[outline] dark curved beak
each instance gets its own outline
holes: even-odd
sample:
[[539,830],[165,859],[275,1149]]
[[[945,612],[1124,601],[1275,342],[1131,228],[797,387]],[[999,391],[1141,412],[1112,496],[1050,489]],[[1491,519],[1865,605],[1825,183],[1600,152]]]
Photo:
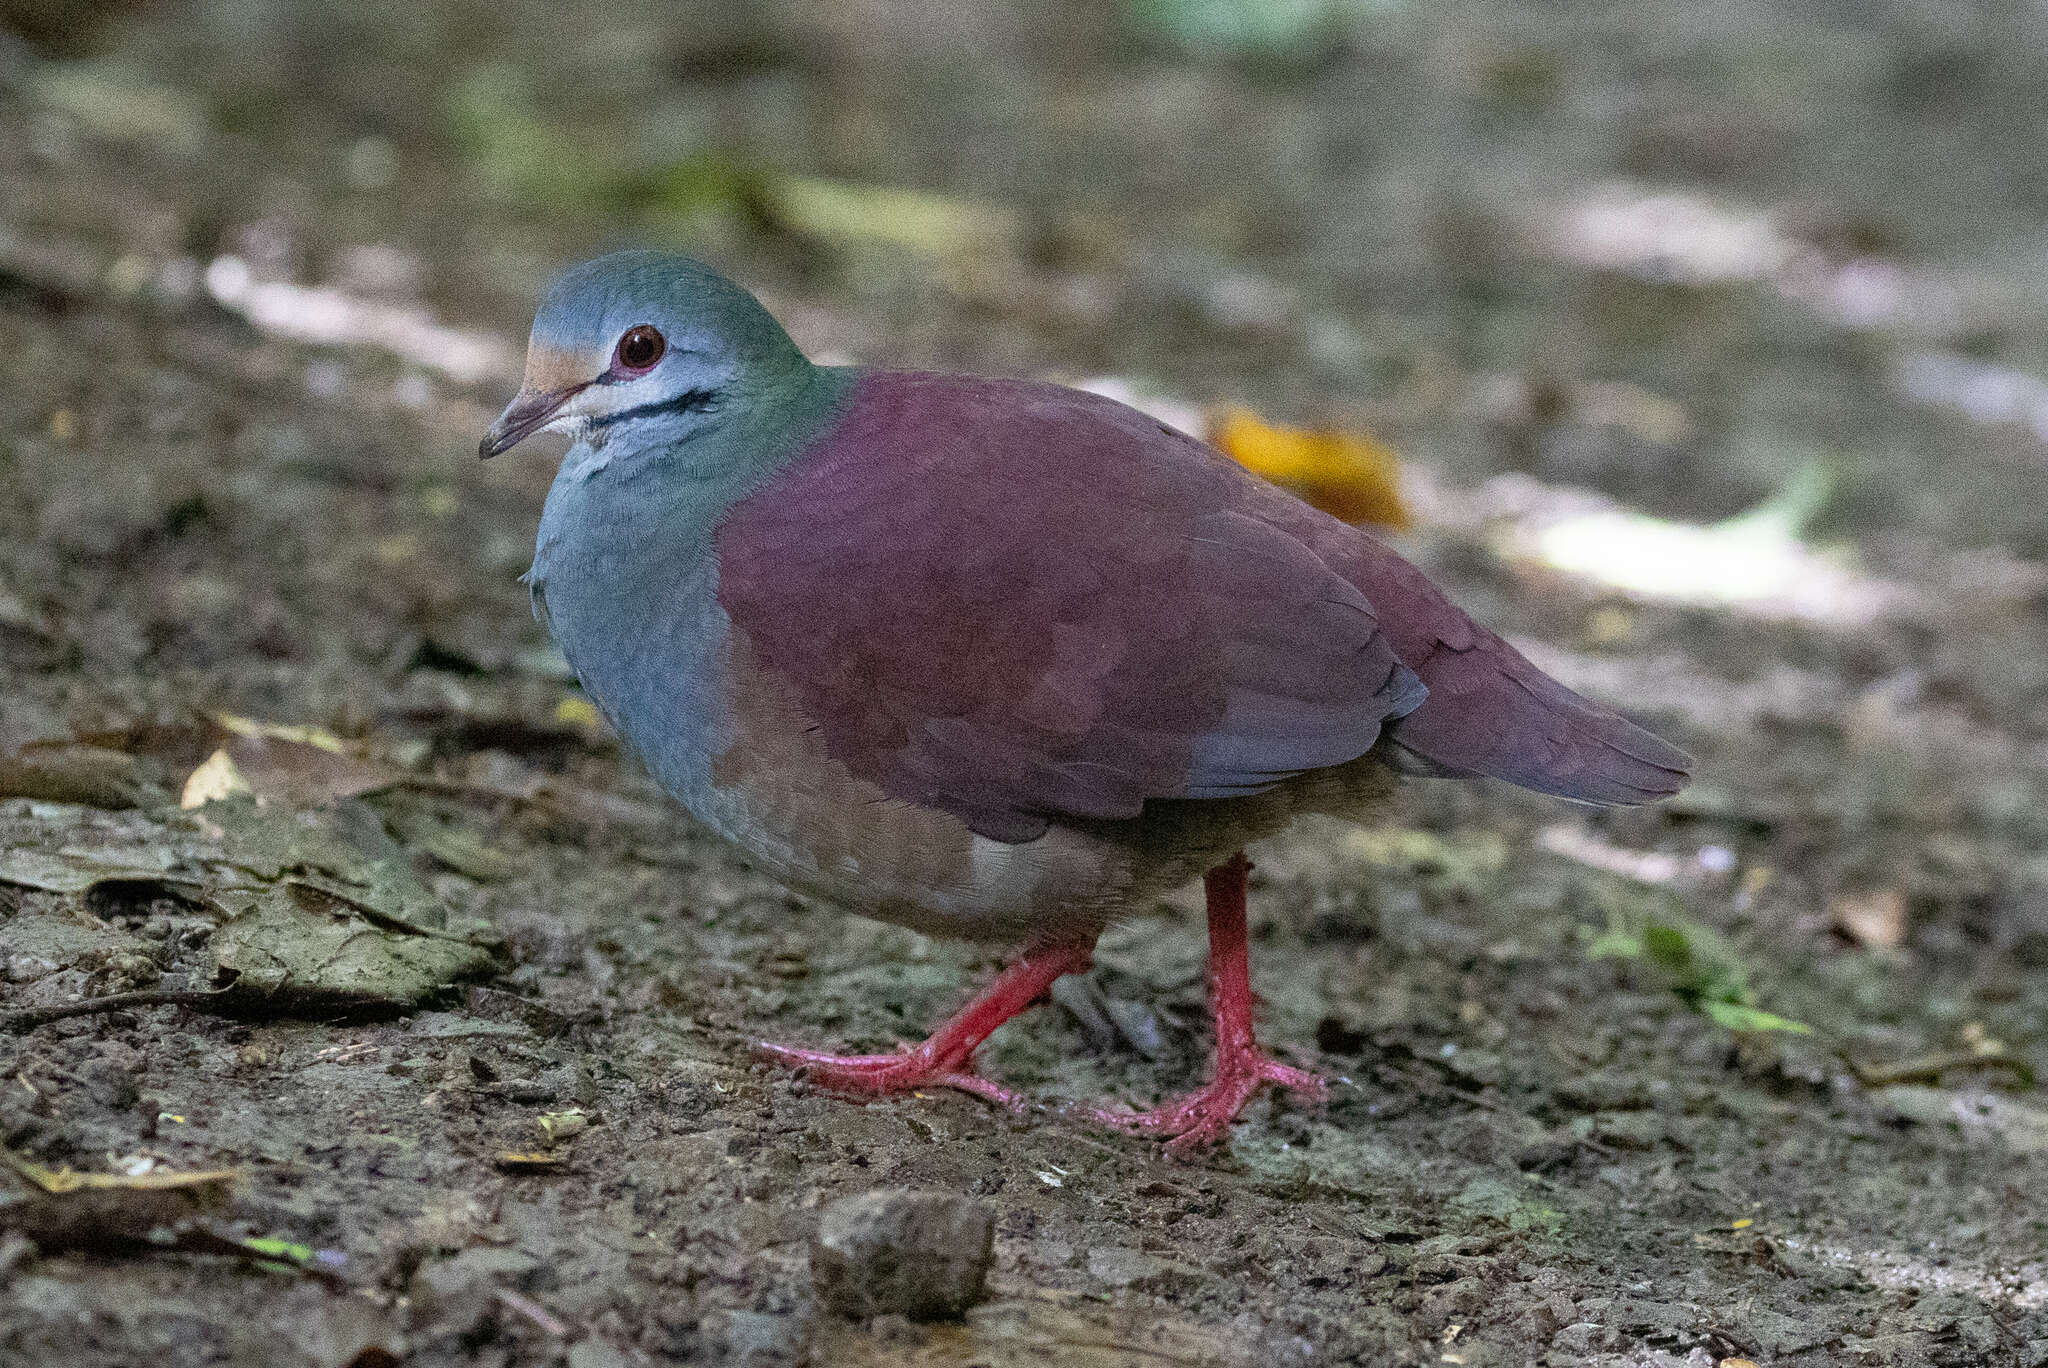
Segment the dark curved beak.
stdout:
[[479,457],[488,459],[509,449],[546,424],[565,403],[586,388],[588,384],[577,384],[566,389],[553,392],[522,389],[493,424],[479,444]]

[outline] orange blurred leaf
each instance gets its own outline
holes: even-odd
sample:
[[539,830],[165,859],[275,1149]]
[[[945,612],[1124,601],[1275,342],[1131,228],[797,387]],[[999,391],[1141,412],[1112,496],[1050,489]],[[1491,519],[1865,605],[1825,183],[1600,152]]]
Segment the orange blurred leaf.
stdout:
[[1213,417],[1208,434],[1210,443],[1252,472],[1290,491],[1314,506],[1345,521],[1402,531],[1412,525],[1412,516],[1399,492],[1398,460],[1393,450],[1368,434],[1334,429],[1305,429],[1269,424],[1248,409],[1230,408]]

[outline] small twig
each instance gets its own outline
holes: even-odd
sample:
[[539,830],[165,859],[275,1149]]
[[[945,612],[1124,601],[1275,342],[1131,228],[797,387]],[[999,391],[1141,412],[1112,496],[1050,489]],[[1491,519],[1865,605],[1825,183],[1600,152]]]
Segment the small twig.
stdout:
[[1468,1102],[1477,1107],[1503,1114],[1523,1116],[1519,1110],[1508,1104],[1450,1084],[1439,1078],[1412,1072],[1390,1061],[1380,1060],[1374,1065],[1402,1080],[1440,1097],[1447,1096]]
[[41,1025],[70,1018],[133,1008],[165,1005],[207,1007],[233,995],[234,989],[211,990],[143,990],[114,994],[55,1006],[20,1009],[0,1014],[0,1032],[21,1033]]
[[[1128,1161],[1134,1157],[1131,1150],[1118,1147],[1095,1136],[1078,1130],[1070,1130],[1062,1133],[1059,1138],[1061,1144],[1076,1144],[1094,1149],[1112,1159]],[[1033,1105],[1032,1110],[1037,1113],[1054,1116],[1063,1116],[1079,1105],[1075,1103],[1039,1103]]]
[[405,789],[461,800],[499,801],[540,809],[566,821],[588,826],[618,826],[649,835],[665,832],[677,825],[674,817],[663,809],[600,791],[584,789],[562,790],[552,785],[519,788],[482,782],[409,774],[395,777],[386,789]]
[[1586,1136],[1581,1137],[1574,1135],[1571,1142],[1578,1146],[1592,1151],[1606,1158],[1614,1158],[1618,1156],[1618,1152],[1615,1148]]
[[2033,1082],[2033,1070],[2027,1061],[2004,1052],[1957,1051],[1923,1056],[1887,1065],[1866,1064],[1845,1053],[1839,1055],[1865,1087],[1881,1087],[1907,1082],[1939,1083],[1940,1074],[1951,1069],[1979,1069],[2000,1067],[2012,1070],[2024,1084]]
[[1705,1335],[1734,1350],[1744,1358],[1754,1361],[1762,1357],[1757,1348],[1734,1333],[1715,1323],[1709,1322],[1703,1328]]
[[495,1290],[495,1297],[504,1305],[527,1319],[546,1333],[557,1338],[566,1338],[570,1333],[570,1327],[540,1304],[514,1291],[501,1288]]

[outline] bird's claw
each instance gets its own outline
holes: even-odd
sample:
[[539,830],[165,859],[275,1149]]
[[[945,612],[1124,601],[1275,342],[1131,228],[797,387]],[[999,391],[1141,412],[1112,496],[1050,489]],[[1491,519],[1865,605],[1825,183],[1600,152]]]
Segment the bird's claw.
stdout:
[[1025,1109],[1023,1096],[976,1073],[971,1058],[939,1060],[926,1057],[922,1050],[906,1046],[891,1054],[845,1055],[757,1041],[758,1052],[797,1071],[816,1084],[839,1092],[865,1097],[879,1097],[931,1087],[949,1087],[1014,1111]]
[[1328,1097],[1328,1085],[1313,1073],[1284,1064],[1258,1053],[1220,1065],[1216,1076],[1205,1088],[1147,1111],[1132,1111],[1115,1108],[1093,1108],[1084,1113],[1091,1120],[1130,1132],[1168,1138],[1167,1152],[1182,1156],[1226,1139],[1230,1125],[1260,1088],[1269,1084],[1303,1094],[1318,1103]]

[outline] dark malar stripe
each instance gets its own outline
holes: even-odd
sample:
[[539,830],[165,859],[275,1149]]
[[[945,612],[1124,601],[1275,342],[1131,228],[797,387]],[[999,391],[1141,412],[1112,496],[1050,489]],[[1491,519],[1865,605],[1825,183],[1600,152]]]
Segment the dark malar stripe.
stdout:
[[720,391],[707,388],[689,390],[667,399],[592,418],[590,422],[591,427],[601,430],[626,420],[668,413],[710,412],[719,407],[722,401]]

